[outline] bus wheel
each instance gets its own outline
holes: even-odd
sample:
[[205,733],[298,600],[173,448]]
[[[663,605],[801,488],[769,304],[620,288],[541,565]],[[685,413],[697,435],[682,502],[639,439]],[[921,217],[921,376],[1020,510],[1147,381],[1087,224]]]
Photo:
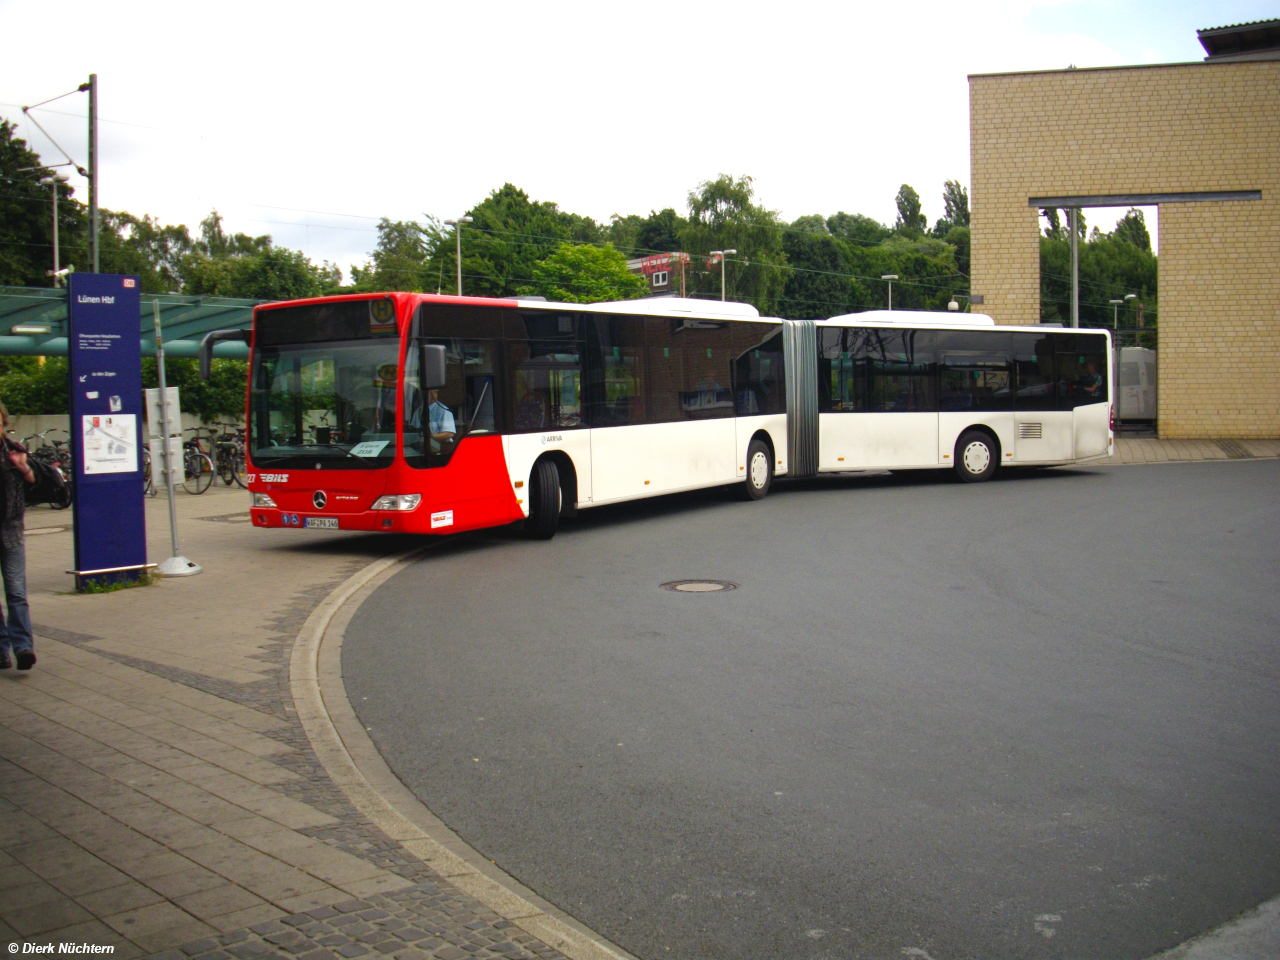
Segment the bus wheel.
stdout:
[[752,439],[748,449],[746,469],[747,476],[740,486],[741,497],[746,500],[759,500],[765,497],[769,490],[773,479],[773,463],[770,448],[760,438]]
[[980,482],[988,480],[994,475],[999,462],[998,448],[994,440],[983,431],[971,430],[961,435],[955,447],[954,468],[958,477],[964,482]]
[[531,479],[530,514],[525,523],[525,533],[528,538],[544,540],[553,537],[557,529],[561,506],[561,490],[558,470],[554,461],[548,458],[544,458],[535,464]]

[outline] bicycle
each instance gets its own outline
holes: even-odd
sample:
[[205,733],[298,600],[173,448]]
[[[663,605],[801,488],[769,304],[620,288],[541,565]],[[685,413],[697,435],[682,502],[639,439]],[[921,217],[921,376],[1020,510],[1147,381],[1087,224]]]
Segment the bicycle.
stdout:
[[183,442],[184,454],[183,458],[184,474],[183,487],[189,494],[198,495],[207,491],[211,485],[216,471],[212,459],[204,451],[201,445],[201,432],[209,429],[202,427],[195,427],[183,432],[195,432],[194,438]]
[[230,486],[234,481],[242,488],[246,488],[247,468],[244,445],[245,439],[245,430],[238,423],[216,422],[216,426],[230,428],[214,440],[216,471],[226,486]]
[[143,463],[143,491],[145,496],[155,497],[158,492],[152,473],[152,464],[151,455],[149,449],[144,446],[142,451]]
[[[52,432],[66,432],[54,429],[50,429],[24,438],[23,444],[27,449],[29,457],[48,464],[56,469],[62,476],[69,489],[73,481],[74,473],[70,443],[64,440],[47,440],[46,434]],[[50,502],[49,506],[54,510],[66,509],[71,503],[69,496],[65,502]],[[42,444],[38,447],[32,447],[31,441],[35,439],[39,439]]]

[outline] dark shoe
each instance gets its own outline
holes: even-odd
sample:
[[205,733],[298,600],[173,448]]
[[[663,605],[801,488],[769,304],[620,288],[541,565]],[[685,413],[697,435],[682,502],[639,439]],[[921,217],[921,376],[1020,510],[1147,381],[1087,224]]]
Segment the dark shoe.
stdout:
[[37,662],[37,658],[33,651],[22,651],[15,654],[17,670],[22,671],[30,670],[33,665]]
[[0,653],[0,670],[8,669],[12,667],[12,661],[8,652],[6,651]]

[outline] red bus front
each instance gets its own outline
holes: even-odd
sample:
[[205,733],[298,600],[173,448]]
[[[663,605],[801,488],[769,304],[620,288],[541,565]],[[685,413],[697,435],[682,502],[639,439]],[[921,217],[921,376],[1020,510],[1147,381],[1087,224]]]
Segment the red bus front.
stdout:
[[[507,466],[502,437],[494,428],[495,358],[473,348],[470,354],[449,358],[446,375],[436,389],[423,389],[427,338],[414,331],[414,308],[431,297],[403,294],[380,294],[295,302],[261,307],[255,313],[248,395],[248,476],[253,524],[260,526],[443,534],[513,522],[526,516]],[[515,306],[505,301],[447,298],[453,305],[481,307],[480,315]]]

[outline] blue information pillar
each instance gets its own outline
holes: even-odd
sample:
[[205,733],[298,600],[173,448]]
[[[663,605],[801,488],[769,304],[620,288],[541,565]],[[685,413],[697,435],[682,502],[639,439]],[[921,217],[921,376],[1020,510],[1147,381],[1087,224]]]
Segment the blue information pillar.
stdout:
[[135,578],[147,569],[141,449],[144,436],[140,348],[140,294],[137,276],[73,273],[70,278],[68,303],[70,422],[75,463],[74,499],[74,546],[77,587],[94,582],[103,583]]

